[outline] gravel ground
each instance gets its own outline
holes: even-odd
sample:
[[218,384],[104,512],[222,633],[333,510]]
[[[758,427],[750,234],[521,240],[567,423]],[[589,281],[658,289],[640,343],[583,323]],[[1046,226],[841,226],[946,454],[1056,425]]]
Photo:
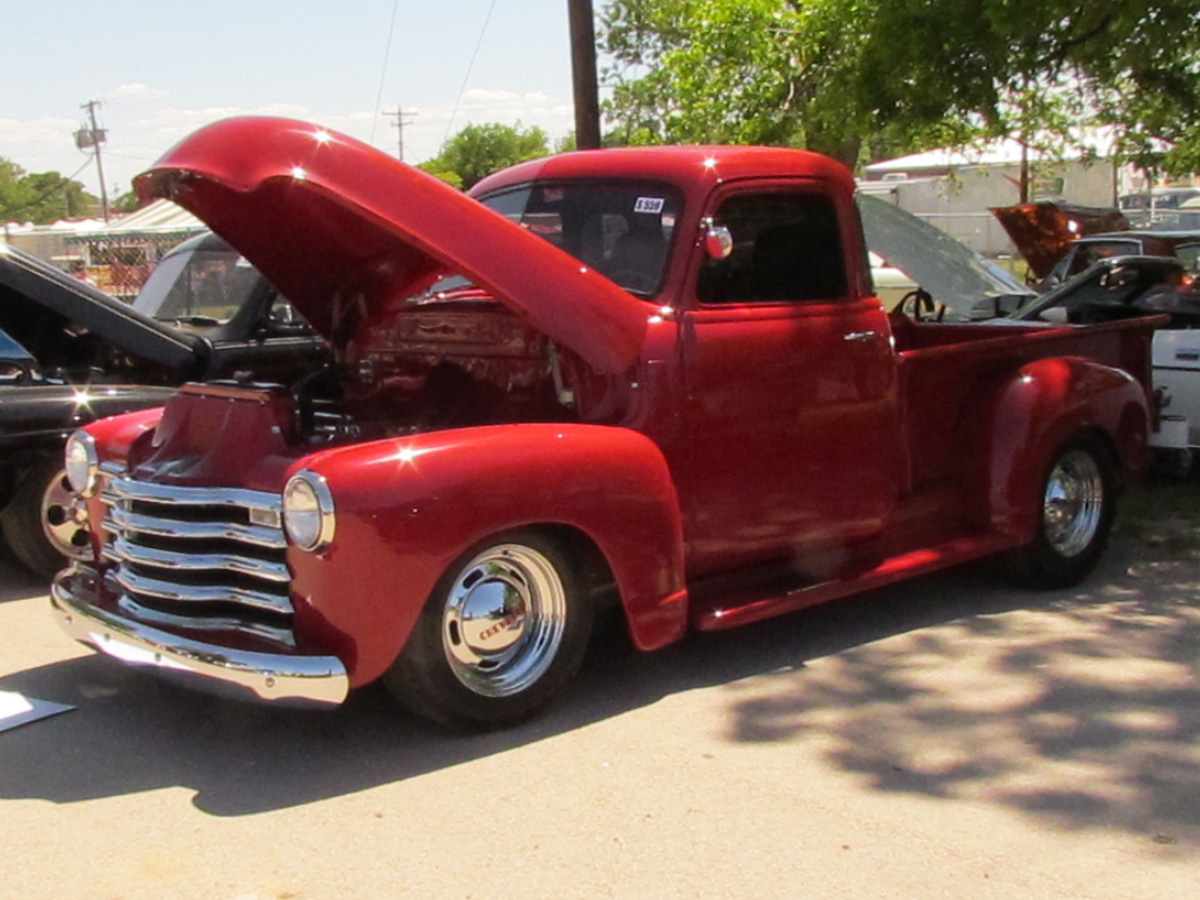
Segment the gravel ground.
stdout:
[[620,645],[590,659],[575,689],[543,718],[510,732],[470,737],[449,735],[399,714],[380,690],[365,688],[334,713],[301,713],[223,701],[184,692],[97,657],[63,637],[49,619],[42,585],[0,560],[0,689],[77,706],[72,712],[0,734],[0,898],[283,900],[287,898],[919,898],[1176,899],[1200,896],[1200,529],[1200,486],[1190,483],[1153,484],[1128,499],[1113,545],[1096,573],[1078,589],[1040,595],[1011,590],[989,567],[975,567],[728,633],[700,636],[649,656]]

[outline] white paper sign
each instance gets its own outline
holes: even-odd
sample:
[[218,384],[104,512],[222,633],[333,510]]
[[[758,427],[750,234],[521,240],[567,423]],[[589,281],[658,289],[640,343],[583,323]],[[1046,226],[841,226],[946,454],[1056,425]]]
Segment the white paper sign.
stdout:
[[61,704],[27,697],[19,693],[0,691],[0,732],[4,731],[51,716],[74,709],[71,705]]

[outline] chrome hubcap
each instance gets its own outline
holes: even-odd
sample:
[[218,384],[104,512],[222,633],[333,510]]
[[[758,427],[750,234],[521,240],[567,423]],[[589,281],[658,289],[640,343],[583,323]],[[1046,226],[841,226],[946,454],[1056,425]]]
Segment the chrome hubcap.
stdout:
[[460,682],[477,694],[494,698],[517,694],[537,681],[552,664],[564,634],[567,608],[566,591],[560,575],[547,557],[530,547],[518,544],[503,544],[489,548],[468,562],[458,573],[446,597],[442,625],[443,648],[451,669]]
[[44,532],[51,545],[60,553],[69,559],[90,558],[89,547],[88,518],[86,502],[70,488],[64,471],[60,471],[49,483],[43,493],[41,505],[41,520]]
[[1100,467],[1091,455],[1081,450],[1074,450],[1065,455],[1057,462],[1049,477],[1044,495],[1042,518],[1046,538],[1053,549],[1064,557],[1073,557],[1084,551],[1095,537],[1100,524],[1104,501],[1104,485]]

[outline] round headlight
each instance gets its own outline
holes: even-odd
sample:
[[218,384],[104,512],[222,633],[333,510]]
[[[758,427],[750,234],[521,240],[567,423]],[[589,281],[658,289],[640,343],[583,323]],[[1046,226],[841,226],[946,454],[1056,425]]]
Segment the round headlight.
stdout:
[[324,478],[306,469],[292,477],[285,487],[282,498],[283,522],[289,538],[298,546],[306,551],[315,552],[326,548],[333,539],[335,522],[333,500]]
[[93,492],[96,486],[98,474],[98,457],[95,447],[94,439],[86,431],[78,430],[69,437],[65,447],[65,471],[72,489],[81,494],[87,496]]

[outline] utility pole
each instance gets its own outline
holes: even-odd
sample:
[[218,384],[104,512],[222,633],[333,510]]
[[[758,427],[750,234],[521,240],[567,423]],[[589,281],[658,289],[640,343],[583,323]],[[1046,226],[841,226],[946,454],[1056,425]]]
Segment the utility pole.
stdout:
[[404,160],[404,143],[403,132],[405,124],[411,124],[413,118],[417,113],[404,111],[403,107],[398,105],[395,111],[383,110],[384,115],[394,119],[398,132],[398,159],[403,162]]
[[102,163],[101,146],[106,140],[106,130],[98,128],[96,120],[95,111],[100,104],[99,100],[91,100],[81,106],[87,113],[91,128],[82,128],[75,132],[75,140],[78,150],[93,149],[97,166],[102,205],[102,213],[104,221],[108,222],[110,217],[107,191]]
[[576,142],[577,149],[600,149],[601,140],[593,4],[591,0],[568,0],[573,72]]

